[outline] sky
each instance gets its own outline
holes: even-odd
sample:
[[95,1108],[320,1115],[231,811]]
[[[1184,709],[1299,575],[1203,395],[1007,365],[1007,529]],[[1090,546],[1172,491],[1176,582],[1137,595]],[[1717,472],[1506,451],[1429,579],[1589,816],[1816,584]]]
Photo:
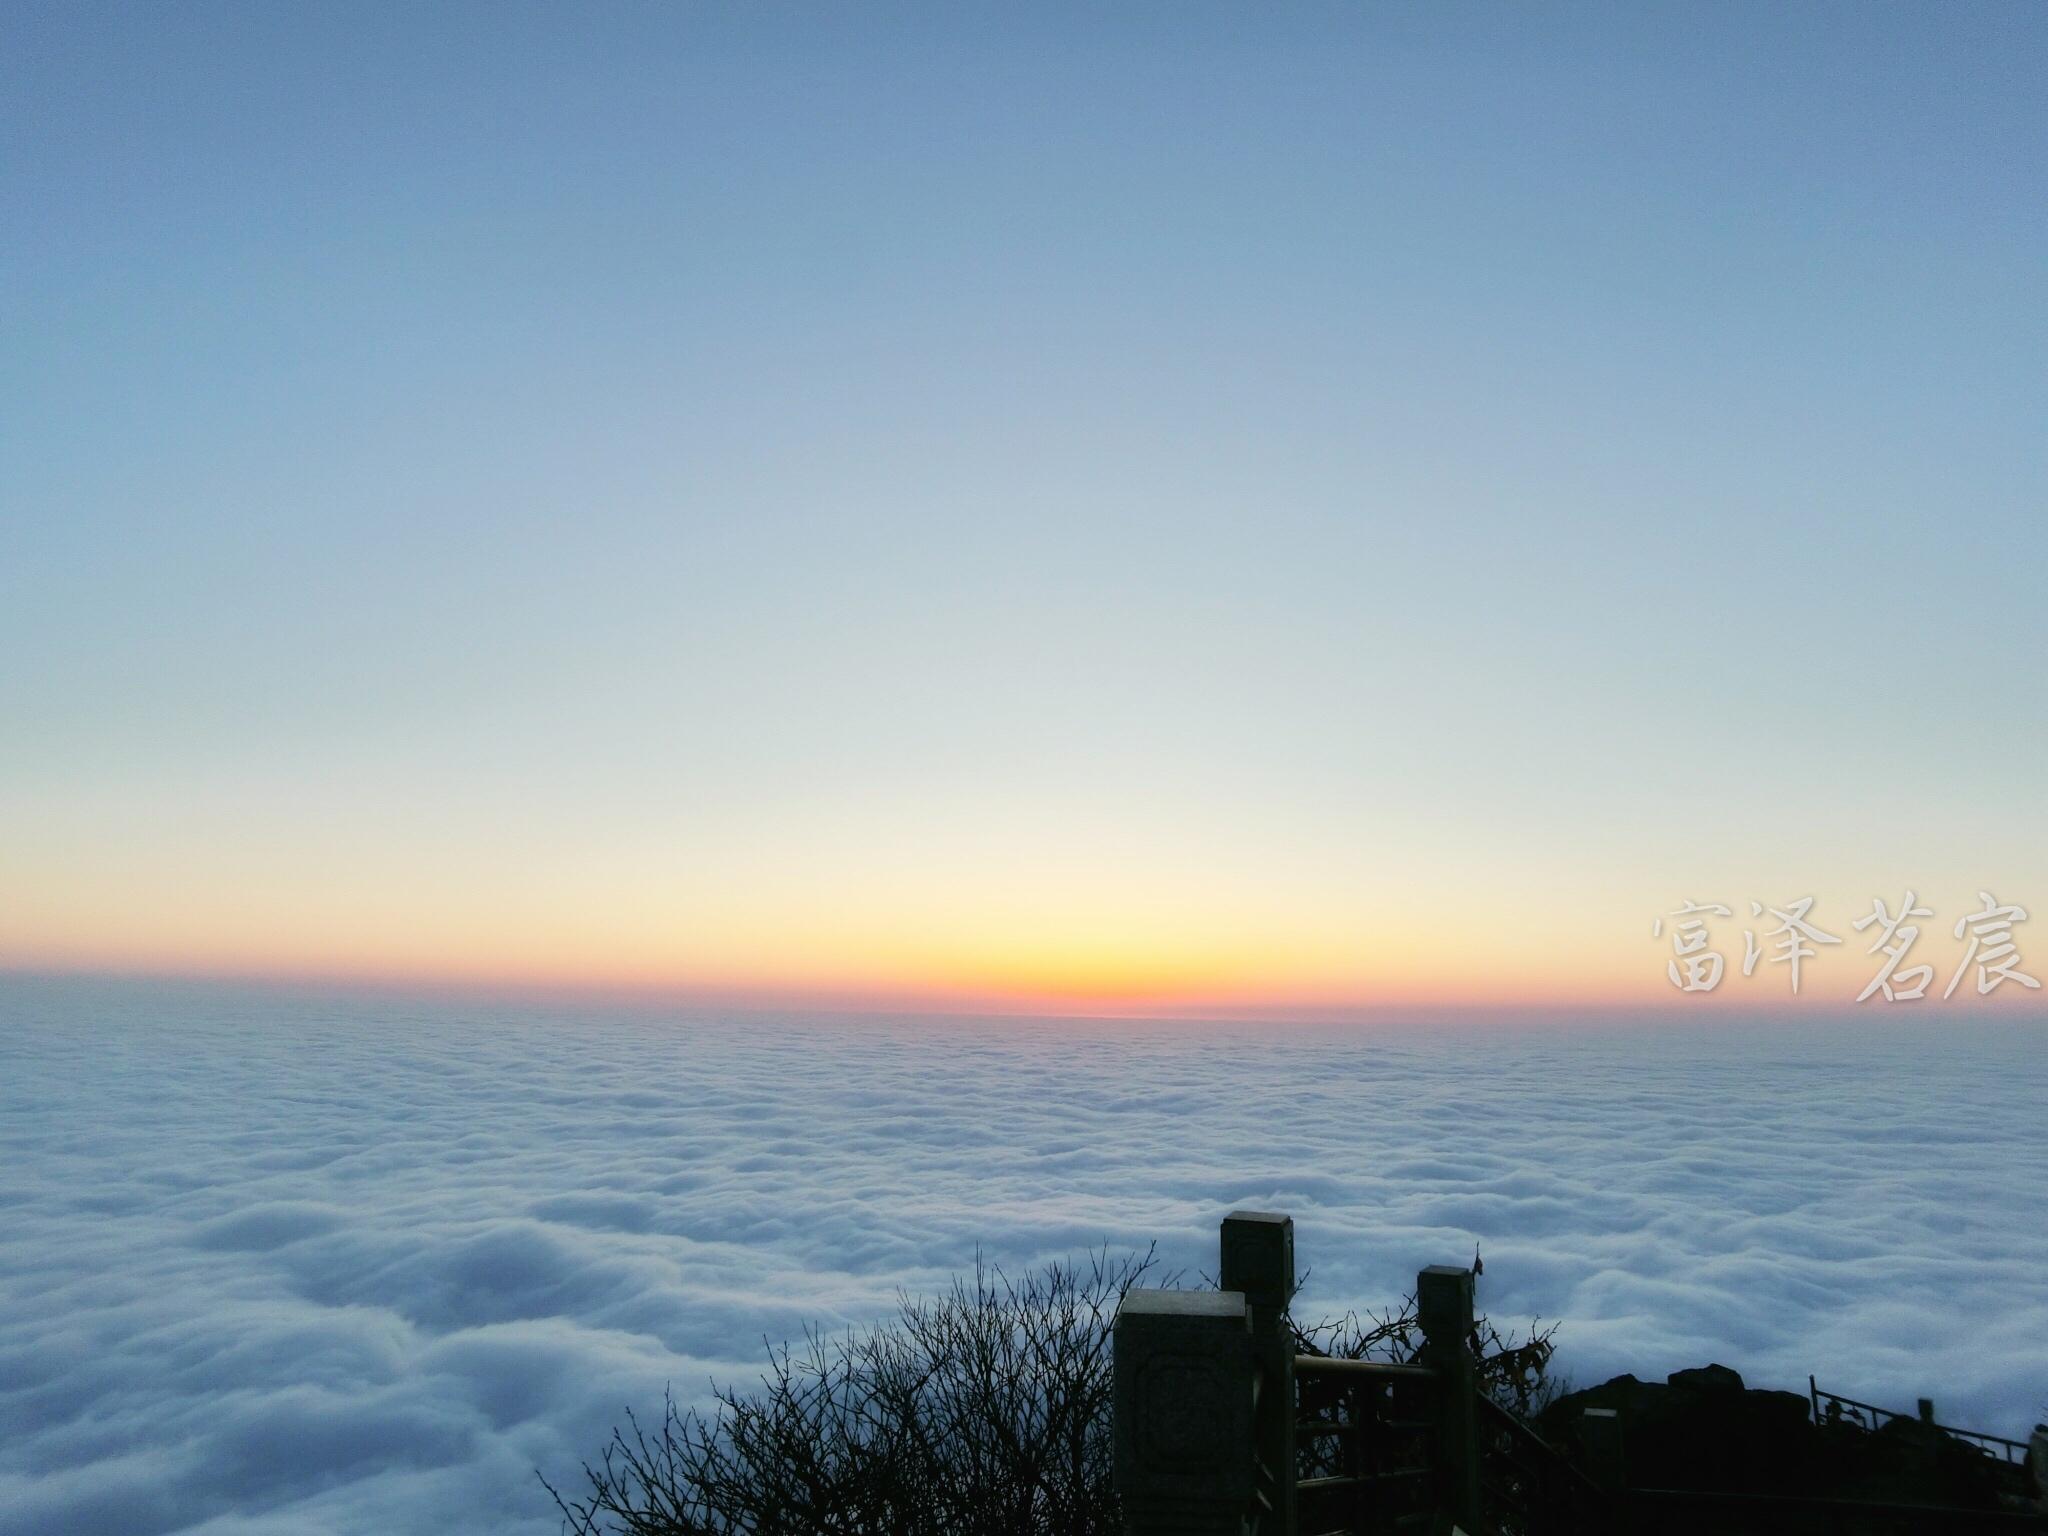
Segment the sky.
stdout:
[[1914,959],[1957,965],[1950,925],[1979,901],[2048,903],[2043,763],[2048,13],[1987,6],[989,6],[8,7],[0,46],[0,967],[658,988],[729,1000],[1174,1010],[1671,1001],[1655,919],[1689,898],[1729,904],[1727,998],[1785,1000],[1783,970],[1734,978],[1748,906],[1815,895],[1814,920],[1849,941],[1815,959],[1809,989],[1845,1002],[1873,970],[1849,921],[1912,888],[1936,911]]

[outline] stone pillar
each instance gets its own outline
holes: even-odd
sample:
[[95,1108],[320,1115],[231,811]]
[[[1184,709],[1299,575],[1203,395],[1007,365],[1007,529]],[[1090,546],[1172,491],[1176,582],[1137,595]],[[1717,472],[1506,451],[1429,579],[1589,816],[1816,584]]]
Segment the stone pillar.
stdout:
[[1437,1498],[1440,1523],[1461,1525],[1468,1531],[1481,1530],[1475,1361],[1470,1345],[1474,1319],[1474,1276],[1470,1270],[1432,1265],[1418,1275],[1418,1319],[1424,1338],[1422,1361],[1436,1371]]
[[1132,1536],[1243,1536],[1254,1496],[1253,1407],[1256,1368],[1246,1299],[1235,1291],[1133,1290],[1124,1297],[1112,1328],[1114,1479]]
[[1254,1355],[1260,1374],[1260,1388],[1254,1422],[1254,1448],[1263,1474],[1257,1485],[1271,1512],[1261,1524],[1261,1536],[1293,1536],[1296,1531],[1294,1341],[1287,1314],[1296,1285],[1292,1218],[1281,1214],[1236,1210],[1221,1225],[1219,1283],[1224,1290],[1242,1293],[1247,1305]]

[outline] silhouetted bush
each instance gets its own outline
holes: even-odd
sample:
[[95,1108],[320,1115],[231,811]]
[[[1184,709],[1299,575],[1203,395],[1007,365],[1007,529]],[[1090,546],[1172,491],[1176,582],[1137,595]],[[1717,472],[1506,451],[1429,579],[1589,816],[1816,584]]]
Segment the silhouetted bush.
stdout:
[[[1111,1323],[1124,1292],[1156,1278],[1153,1254],[1113,1257],[1104,1251],[1079,1264],[1054,1263],[1018,1281],[984,1266],[937,1299],[903,1299],[893,1323],[832,1338],[809,1332],[801,1346],[775,1350],[757,1391],[718,1390],[709,1413],[679,1409],[671,1396],[655,1429],[629,1415],[596,1464],[583,1467],[589,1488],[574,1500],[545,1483],[575,1536],[811,1536],[815,1533],[918,1536],[1120,1536],[1122,1525],[1110,1474]],[[1412,1359],[1419,1343],[1412,1302],[1401,1311],[1296,1328],[1301,1350],[1355,1358]],[[1549,1330],[1520,1342],[1482,1322],[1474,1337],[1486,1389],[1509,1406],[1526,1409],[1541,1391],[1550,1354]]]

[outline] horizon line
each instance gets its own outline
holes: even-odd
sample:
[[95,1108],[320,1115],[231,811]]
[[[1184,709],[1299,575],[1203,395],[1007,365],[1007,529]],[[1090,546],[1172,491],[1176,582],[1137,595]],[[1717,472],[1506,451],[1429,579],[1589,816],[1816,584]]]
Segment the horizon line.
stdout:
[[[612,1006],[716,1009],[746,1014],[954,1017],[1224,1023],[1332,1024],[1383,1021],[1390,1015],[1430,1018],[1502,1015],[1603,1019],[1622,1014],[1666,1018],[1782,1015],[1788,1010],[1898,1018],[1920,1010],[1847,998],[1771,996],[1768,1000],[1720,995],[1622,997],[1594,992],[1575,997],[1398,996],[1309,999],[1280,993],[1205,999],[1186,995],[1143,998],[1057,993],[982,993],[934,988],[892,990],[854,987],[746,985],[585,977],[566,978],[443,972],[360,972],[328,968],[180,967],[111,963],[22,963],[0,960],[0,980],[243,987],[261,989],[601,1003]],[[2036,1011],[2048,1017],[2048,1004],[2029,992],[2002,1000],[2005,988],[1989,997],[1923,998],[1933,1012]]]

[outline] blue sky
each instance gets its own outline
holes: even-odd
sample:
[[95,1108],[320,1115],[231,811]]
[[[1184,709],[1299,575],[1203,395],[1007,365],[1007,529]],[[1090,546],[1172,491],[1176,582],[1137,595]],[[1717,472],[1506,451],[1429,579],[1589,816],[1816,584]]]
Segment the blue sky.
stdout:
[[873,986],[1181,977],[1189,956],[1249,934],[1223,986],[1352,995],[1443,989],[1364,943],[1450,901],[1558,956],[1612,991],[1652,914],[1684,896],[1868,899],[1914,882],[1956,902],[2048,899],[2041,790],[2046,18],[2035,6],[1865,7],[821,7],[13,8],[4,28],[0,561],[0,959],[18,962],[492,972]]

